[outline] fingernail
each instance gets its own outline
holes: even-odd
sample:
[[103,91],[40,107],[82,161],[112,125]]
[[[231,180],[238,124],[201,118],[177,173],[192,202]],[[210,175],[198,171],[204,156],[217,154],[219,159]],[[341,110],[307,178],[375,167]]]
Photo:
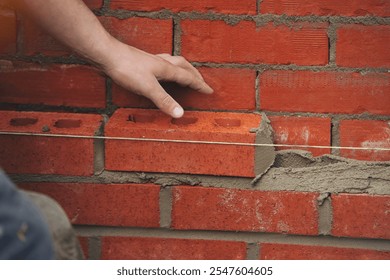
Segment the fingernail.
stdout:
[[179,118],[183,116],[184,112],[182,108],[180,107],[175,107],[173,111],[173,117],[175,118]]
[[210,86],[205,83],[206,92],[204,93],[211,94],[215,91],[210,87]]

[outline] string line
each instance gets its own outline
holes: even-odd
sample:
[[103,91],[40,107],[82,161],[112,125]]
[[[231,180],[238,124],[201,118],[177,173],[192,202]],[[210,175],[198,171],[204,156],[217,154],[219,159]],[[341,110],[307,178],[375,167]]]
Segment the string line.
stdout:
[[213,141],[191,140],[168,139],[150,138],[142,138],[122,137],[100,136],[75,135],[67,134],[51,134],[37,133],[15,132],[8,132],[0,131],[0,135],[21,136],[51,137],[56,138],[64,138],[85,139],[108,140],[134,141],[155,142],[179,143],[198,144],[221,145],[241,146],[260,147],[276,147],[299,148],[328,149],[362,150],[389,151],[390,151],[390,148],[376,147],[362,147],[340,146],[313,145],[286,144],[273,144],[251,143],[231,142]]

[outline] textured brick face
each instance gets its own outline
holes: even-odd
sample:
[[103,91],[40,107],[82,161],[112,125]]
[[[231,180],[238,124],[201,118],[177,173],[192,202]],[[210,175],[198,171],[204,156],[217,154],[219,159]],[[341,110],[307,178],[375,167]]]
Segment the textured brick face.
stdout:
[[[291,28],[285,25],[276,26],[271,23],[258,27],[254,22],[242,21],[235,25],[229,25],[222,21],[190,20],[183,20],[181,24],[182,30],[182,54],[190,60],[202,62],[239,63],[260,63],[283,64],[312,65],[326,65],[328,62],[328,38],[326,32],[327,28],[327,24],[313,24],[303,23],[302,25]],[[310,56],[306,55],[310,52]]]
[[383,115],[390,114],[390,95],[388,94],[390,87],[390,75],[386,73],[369,73],[362,75],[358,73],[328,72],[291,71],[267,71],[262,74],[260,78],[260,107],[264,110],[275,111],[298,112],[331,113],[339,113],[356,114],[368,112],[372,114],[378,114]]
[[147,52],[155,54],[162,53],[172,53],[173,29],[173,21],[170,19],[166,20],[142,18],[119,19],[112,17],[100,17],[100,19],[105,28],[115,37],[119,40],[134,47],[141,49]]
[[159,186],[143,184],[142,185],[130,184],[119,185],[117,184],[98,184],[64,183],[23,183],[21,188],[46,194],[56,200],[64,209],[73,224],[82,225],[121,226],[144,227],[159,227]]
[[[329,118],[281,117],[283,116],[272,116],[270,118],[272,127],[275,133],[274,142],[276,144],[299,145],[324,146],[330,146],[331,142],[330,136],[331,122]],[[332,151],[328,148],[319,149],[311,148],[306,149],[311,152],[315,156],[319,156],[324,154],[328,154]],[[289,149],[297,149],[297,147],[277,147],[278,150]]]
[[390,257],[390,251],[380,251],[364,249],[330,247],[320,246],[300,245],[284,244],[262,243],[260,245],[260,259],[265,260],[388,260]]
[[246,244],[242,242],[207,240],[197,240],[154,238],[130,237],[104,237],[102,240],[102,259],[115,259],[138,260],[221,260],[225,259],[234,260],[245,259],[246,253]]
[[[229,176],[254,177],[254,162],[255,150],[253,146],[188,143],[178,143],[138,141],[106,140],[106,170],[126,171],[162,172],[218,175]],[[123,110],[118,110],[106,126],[105,135],[112,137],[143,138],[152,139],[183,140],[215,142],[255,143],[255,133],[249,133],[249,129],[258,127],[261,120],[259,115],[251,114],[192,112],[187,112],[183,118],[175,120],[159,111],[135,109]]]
[[272,192],[250,191],[231,189],[204,188],[194,187],[174,187],[173,194],[172,228],[184,230],[187,229],[233,231],[274,232],[293,234],[314,235],[318,234],[317,213],[315,198],[316,193]]
[[[94,147],[93,140],[89,139],[78,139],[72,138],[29,136],[11,136],[5,135],[0,137],[0,164],[7,173],[32,174],[54,174],[88,176],[93,175],[94,169]],[[63,134],[93,136],[99,129],[102,119],[100,115],[90,115],[51,113],[25,112],[6,112],[2,111],[0,114],[0,130],[21,133],[41,133],[65,135]]]
[[333,220],[332,235],[338,236],[355,237],[375,238],[386,239],[390,239],[390,196],[372,196],[363,194],[359,195],[340,194],[338,195],[332,196]]
[[111,0],[111,8],[116,9],[125,9],[135,11],[155,11],[167,9],[176,12],[212,12],[236,14],[256,14],[256,2],[252,0],[243,0],[239,1],[233,0],[203,0],[193,1],[171,0],[162,0],[158,1],[150,0],[139,0],[135,1],[119,0]]
[[105,79],[94,69],[90,67],[78,65],[51,65],[43,66],[39,64],[0,61],[0,92],[0,102],[22,104],[40,104],[62,106],[89,107],[96,108],[104,108],[106,96],[105,89]]
[[322,0],[263,0],[260,5],[260,9],[261,13],[282,14],[303,16],[306,15],[333,15],[356,16],[374,15],[379,16],[390,16],[390,3],[385,0],[356,0],[354,1]]
[[341,149],[341,154],[342,156],[360,160],[383,161],[390,161],[390,151],[370,150],[368,148],[390,148],[390,126],[389,122],[383,121],[355,120],[345,120],[340,122],[340,145],[346,147],[356,147],[367,148],[368,150],[353,150]]
[[389,46],[390,38],[390,26],[374,26],[352,25],[347,25],[339,28],[337,32],[337,43],[336,47],[337,57],[336,62],[338,66],[357,67],[390,67],[390,50]]
[[[188,88],[184,88],[177,85],[169,84],[165,84],[166,91],[182,106],[186,109],[219,110],[255,110],[255,82],[256,74],[254,70],[222,68],[218,69],[202,67],[199,70],[206,82],[214,89],[214,93],[210,95],[202,94]],[[144,108],[155,108],[152,102],[145,98],[126,91],[115,84],[113,87],[113,103],[120,106]]]

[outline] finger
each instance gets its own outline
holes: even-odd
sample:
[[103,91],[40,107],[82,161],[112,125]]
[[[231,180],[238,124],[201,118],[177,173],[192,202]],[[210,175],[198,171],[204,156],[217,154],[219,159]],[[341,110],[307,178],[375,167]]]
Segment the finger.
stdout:
[[213,93],[213,89],[204,81],[200,79],[190,71],[178,66],[172,64],[167,62],[160,70],[160,73],[157,73],[157,77],[161,80],[168,81],[172,81],[177,83],[183,86],[189,87],[202,93],[209,94]]
[[181,56],[172,56],[168,54],[160,54],[156,56],[158,56],[173,64],[174,65],[181,67],[191,72],[198,78],[203,81],[204,81],[203,77],[202,76],[198,70],[192,65],[183,57]]
[[155,81],[155,83],[152,89],[146,93],[141,94],[143,95],[151,100],[160,110],[174,118],[179,118],[183,116],[184,112],[183,108],[165,91],[157,81]]

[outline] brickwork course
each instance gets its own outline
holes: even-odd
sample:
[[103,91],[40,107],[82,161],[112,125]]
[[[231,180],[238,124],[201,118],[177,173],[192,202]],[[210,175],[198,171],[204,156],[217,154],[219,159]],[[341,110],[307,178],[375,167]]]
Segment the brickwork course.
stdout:
[[[22,189],[43,193],[55,199],[62,206],[76,230],[86,257],[94,259],[390,259],[390,150],[368,150],[369,148],[390,149],[390,0],[329,1],[317,0],[241,0],[163,1],[83,0],[111,34],[126,43],[154,54],[165,53],[184,56],[199,70],[215,92],[206,96],[173,84],[162,85],[187,111],[182,119],[174,120],[158,111],[149,100],[121,88],[87,62],[77,56],[19,13],[5,8],[0,9],[0,131],[38,134],[42,136],[0,135],[0,165]],[[113,138],[152,138],[183,141],[185,143],[118,140]],[[297,152],[295,147],[257,147],[253,144],[302,145]],[[367,150],[351,150],[338,147],[361,147]],[[77,139],[61,135],[83,136]],[[209,144],[227,141],[227,145]]]

